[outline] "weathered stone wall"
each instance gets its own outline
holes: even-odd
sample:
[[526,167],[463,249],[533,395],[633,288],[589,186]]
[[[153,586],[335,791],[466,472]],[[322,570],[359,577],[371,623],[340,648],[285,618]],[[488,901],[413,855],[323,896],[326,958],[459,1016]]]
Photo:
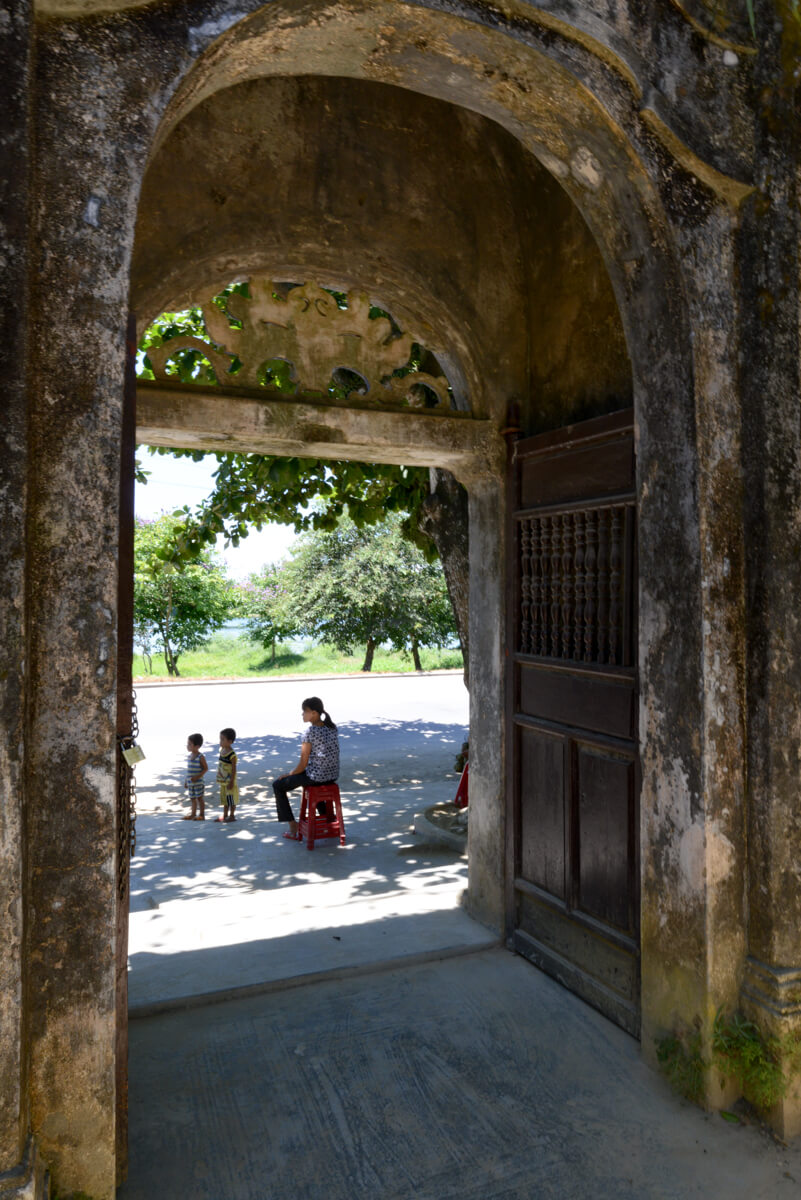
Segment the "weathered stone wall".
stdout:
[[147,139],[146,116],[120,82],[114,54],[108,45],[69,29],[51,30],[37,39],[35,97],[35,161],[32,214],[35,261],[31,282],[29,419],[31,463],[27,547],[29,637],[26,668],[29,697],[27,757],[28,988],[26,1013],[30,1060],[30,1108],[33,1131],[61,1195],[80,1190],[97,1199],[113,1196],[115,1187],[115,855],[116,577],[121,411],[129,262],[137,194],[136,146],[142,163]]
[[0,7],[0,58],[6,66],[0,79],[0,99],[4,116],[0,136],[0,306],[3,316],[0,339],[0,376],[3,380],[0,428],[0,508],[3,530],[0,548],[3,595],[0,611],[0,884],[0,1174],[21,1162],[28,1124],[27,1059],[25,1049],[24,897],[25,747],[25,594],[26,578],[25,545],[27,454],[28,447],[26,369],[28,273],[28,186],[30,163],[29,101],[31,42],[29,5],[4,3]]
[[[19,1162],[29,1119],[60,1192],[114,1195],[114,805],[116,543],[123,345],[138,196],[157,179],[160,148],[216,112],[221,89],[339,97],[315,114],[329,133],[351,131],[339,157],[313,141],[315,156],[292,176],[306,189],[299,212],[278,212],[285,246],[268,257],[289,270],[311,205],[328,241],[297,266],[314,260],[342,279],[344,256],[335,253],[334,215],[343,223],[341,245],[360,255],[360,274],[384,265],[356,243],[363,208],[399,221],[385,274],[400,302],[403,267],[416,272],[421,310],[403,311],[434,325],[447,314],[450,347],[483,411],[498,416],[518,403],[532,429],[626,401],[630,377],[638,439],[644,1040],[698,1018],[707,1036],[718,1003],[733,1003],[746,973],[768,981],[763,1011],[792,1020],[799,965],[798,592],[800,451],[796,145],[768,121],[762,102],[778,47],[767,35],[754,55],[736,27],[713,31],[710,9],[694,2],[691,22],[671,4],[203,0],[110,6],[117,11],[62,21],[106,6],[92,0],[45,0],[30,88],[24,5],[0,6],[12,69],[3,78],[7,111],[16,114],[17,138],[2,143],[22,163],[25,147],[36,146],[30,209],[23,170],[6,176],[15,186],[0,195],[12,369],[4,375],[4,675],[0,678],[0,1167]],[[478,818],[471,828],[471,897],[490,920],[501,911],[504,767],[500,686],[503,672],[501,468],[472,480],[471,509],[488,570],[474,571],[471,586],[475,685],[496,697],[476,716]],[[398,166],[405,144],[401,120],[449,110],[456,159],[437,118],[425,178],[485,188],[495,197],[484,214],[462,196],[445,198],[460,216],[462,236],[472,227],[476,261],[431,260],[449,205],[409,182]],[[387,91],[371,135],[348,115],[348,89]],[[343,164],[376,180],[362,207],[351,178],[327,195],[324,180]],[[220,242],[205,265],[225,279],[248,247]],[[207,154],[248,144],[231,110]],[[186,265],[193,229],[175,231],[166,260]],[[237,193],[227,181],[214,225],[234,230],[225,212]],[[33,218],[30,270],[25,269],[24,213]],[[595,392],[587,365],[594,354],[607,372]],[[360,158],[355,132],[375,148],[375,164]],[[199,207],[210,221],[213,169]],[[434,219],[427,255],[411,253]],[[394,148],[385,176],[378,151],[388,139]],[[579,311],[568,272],[574,269],[584,291]],[[27,347],[27,411],[19,381]],[[563,334],[581,329],[581,355]],[[23,979],[21,939],[27,937],[28,981]],[[749,895],[743,894],[748,819]],[[26,494],[25,439],[29,438],[30,486]]]
[[[801,1035],[801,805],[801,617],[797,600],[801,592],[801,321],[801,181],[798,168],[801,146],[798,98],[786,77],[768,73],[762,61],[758,68],[760,103],[754,108],[757,188],[744,214],[739,251],[741,279],[741,345],[748,348],[741,365],[747,613],[745,646],[746,658],[748,741],[748,923],[743,998],[747,1013],[778,1036]],[[783,1137],[801,1134],[801,1079],[797,1075],[787,1099],[773,1118]],[[778,58],[778,32],[774,24],[767,37]]]
[[364,80],[265,77],[217,92],[190,111],[161,143],[143,182],[132,267],[131,299],[141,325],[212,284],[224,285],[236,274],[272,272],[274,278],[363,288],[447,366],[461,401],[482,416],[488,407],[501,414],[510,396],[531,396],[544,421],[621,395],[630,404],[630,372],[620,318],[602,259],[574,205],[543,168],[501,127],[477,114],[397,88]]

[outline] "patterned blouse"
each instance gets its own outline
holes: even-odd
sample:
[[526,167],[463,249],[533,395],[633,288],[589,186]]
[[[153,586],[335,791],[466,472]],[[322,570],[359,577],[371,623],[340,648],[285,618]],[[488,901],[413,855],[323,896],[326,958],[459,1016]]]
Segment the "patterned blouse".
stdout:
[[302,743],[310,743],[311,750],[306,770],[309,779],[321,782],[334,782],[339,776],[339,752],[337,730],[321,724],[308,726],[303,735]]

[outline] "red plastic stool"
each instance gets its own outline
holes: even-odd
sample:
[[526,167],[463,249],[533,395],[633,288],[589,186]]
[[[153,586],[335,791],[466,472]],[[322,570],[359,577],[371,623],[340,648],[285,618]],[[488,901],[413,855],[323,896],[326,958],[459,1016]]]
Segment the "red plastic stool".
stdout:
[[[303,786],[299,823],[300,840],[306,840],[308,850],[313,850],[315,841],[327,838],[338,837],[342,846],[346,842],[339,787],[336,783],[317,786]],[[326,805],[326,815],[317,814],[317,805],[323,801]]]
[[468,806],[468,785],[469,763],[466,763],[461,776],[454,802],[455,807],[460,809]]

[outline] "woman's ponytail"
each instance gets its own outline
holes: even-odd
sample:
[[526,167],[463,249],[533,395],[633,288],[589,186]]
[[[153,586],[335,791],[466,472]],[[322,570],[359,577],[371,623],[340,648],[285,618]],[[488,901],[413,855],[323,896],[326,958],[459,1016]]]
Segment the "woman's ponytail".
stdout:
[[323,719],[323,724],[328,728],[336,730],[337,727],[332,720],[330,716],[324,708],[322,700],[318,697],[310,697],[302,702],[302,708],[317,712]]

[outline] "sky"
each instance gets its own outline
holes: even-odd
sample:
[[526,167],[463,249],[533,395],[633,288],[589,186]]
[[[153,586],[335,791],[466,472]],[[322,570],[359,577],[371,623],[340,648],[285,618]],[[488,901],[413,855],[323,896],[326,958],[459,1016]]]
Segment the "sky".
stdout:
[[[186,458],[157,455],[144,446],[139,446],[137,455],[143,468],[150,472],[146,485],[136,483],[135,496],[135,510],[138,517],[152,519],[186,505],[193,508],[211,493],[213,486],[212,474],[218,463],[212,454],[198,463]],[[287,556],[296,536],[291,526],[275,524],[258,531],[254,530],[235,548],[224,549],[224,538],[218,538],[217,547],[228,565],[230,578],[243,579],[263,566]]]

